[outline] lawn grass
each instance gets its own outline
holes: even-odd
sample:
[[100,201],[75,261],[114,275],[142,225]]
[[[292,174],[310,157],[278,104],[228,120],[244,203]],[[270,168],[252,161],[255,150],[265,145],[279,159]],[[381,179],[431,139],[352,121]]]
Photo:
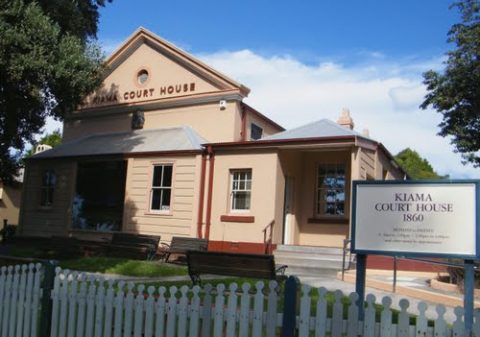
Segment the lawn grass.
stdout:
[[175,276],[188,275],[187,270],[185,266],[174,265],[153,261],[130,260],[122,258],[102,257],[82,257],[78,258],[59,261],[60,268],[80,271],[106,273],[122,275],[126,276],[147,277],[156,277]]

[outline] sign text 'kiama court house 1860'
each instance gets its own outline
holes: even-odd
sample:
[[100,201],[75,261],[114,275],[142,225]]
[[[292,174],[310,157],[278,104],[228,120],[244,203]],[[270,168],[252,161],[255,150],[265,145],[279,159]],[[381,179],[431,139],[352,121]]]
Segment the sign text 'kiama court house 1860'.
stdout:
[[480,181],[464,180],[447,180],[445,181],[406,181],[374,182],[356,181],[353,186],[352,233],[352,249],[357,253],[371,254],[436,256],[473,258],[479,256],[479,248],[478,230],[479,224],[478,213],[479,191]]

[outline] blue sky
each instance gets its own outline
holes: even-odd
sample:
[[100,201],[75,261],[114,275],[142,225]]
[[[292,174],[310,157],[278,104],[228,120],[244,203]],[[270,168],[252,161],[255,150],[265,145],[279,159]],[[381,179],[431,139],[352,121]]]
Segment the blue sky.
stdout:
[[421,74],[428,69],[441,69],[445,53],[451,46],[446,41],[449,27],[460,19],[457,11],[448,9],[452,1],[442,0],[354,0],[280,1],[245,0],[201,1],[115,0],[101,11],[98,39],[107,53],[111,52],[137,28],[142,26],[168,40],[214,67],[251,88],[252,92],[246,101],[288,129],[323,118],[335,120],[344,106],[349,108],[359,131],[368,127],[371,137],[383,143],[394,154],[407,146],[415,149],[428,159],[440,174],[450,174],[452,178],[480,178],[480,170],[461,165],[459,155],[453,153],[449,141],[436,135],[441,117],[432,110],[422,111],[417,109],[425,93]]

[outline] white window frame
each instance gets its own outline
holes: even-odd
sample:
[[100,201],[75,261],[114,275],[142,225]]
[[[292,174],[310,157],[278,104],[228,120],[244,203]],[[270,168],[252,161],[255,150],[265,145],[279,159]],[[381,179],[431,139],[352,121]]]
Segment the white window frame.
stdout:
[[[150,182],[150,190],[149,207],[149,211],[153,213],[170,214],[172,211],[173,189],[174,167],[173,163],[152,163],[152,171]],[[170,198],[169,202],[168,209],[157,209],[153,208],[153,198],[155,190],[161,190],[160,197],[160,206],[161,208],[163,197],[163,191],[168,190],[170,191]],[[171,173],[170,186],[164,185],[164,167],[171,167]],[[160,185],[154,186],[155,170],[158,166],[163,168],[161,174]]]
[[[231,169],[230,172],[230,193],[229,208],[231,213],[246,213],[250,212],[251,208],[252,192],[252,169]],[[236,196],[240,193],[245,193],[248,197],[248,208],[236,208]],[[247,175],[244,180],[243,178],[236,179],[236,175],[242,173],[249,174],[249,178]],[[243,188],[241,185],[243,181]]]
[[[347,167],[345,163],[321,163],[316,165],[316,172],[315,176],[316,180],[315,187],[315,200],[314,211],[315,217],[320,218],[330,217],[339,218],[346,218],[347,216],[346,212],[347,196]],[[330,214],[325,211],[322,211],[322,204],[327,205],[326,194],[320,192],[333,191],[337,193],[343,193],[343,214]],[[330,168],[334,167],[334,175],[335,179],[340,176],[339,169],[343,170],[343,181],[344,179],[343,187],[335,186],[331,186],[325,185],[319,186],[320,178],[320,169],[323,167],[326,171]],[[335,202],[335,213],[338,208]]]

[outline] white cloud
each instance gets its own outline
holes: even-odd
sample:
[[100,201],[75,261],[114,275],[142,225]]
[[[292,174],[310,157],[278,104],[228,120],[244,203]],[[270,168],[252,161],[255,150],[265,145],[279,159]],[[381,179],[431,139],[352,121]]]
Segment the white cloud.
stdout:
[[382,59],[377,64],[375,60],[351,68],[334,62],[323,62],[317,65],[306,65],[291,56],[281,56],[263,57],[249,50],[233,51],[199,55],[205,62],[251,88],[251,94],[245,101],[288,129],[323,118],[327,118],[336,121],[343,107],[350,108],[357,130],[369,128],[371,137],[381,142],[394,154],[407,147],[414,149],[427,159],[440,174],[448,174],[453,178],[480,178],[480,169],[462,165],[460,155],[454,153],[448,139],[437,136],[438,126],[442,116],[433,111],[419,109],[425,93],[421,73],[432,68],[438,68],[442,60],[438,59],[389,63]]

